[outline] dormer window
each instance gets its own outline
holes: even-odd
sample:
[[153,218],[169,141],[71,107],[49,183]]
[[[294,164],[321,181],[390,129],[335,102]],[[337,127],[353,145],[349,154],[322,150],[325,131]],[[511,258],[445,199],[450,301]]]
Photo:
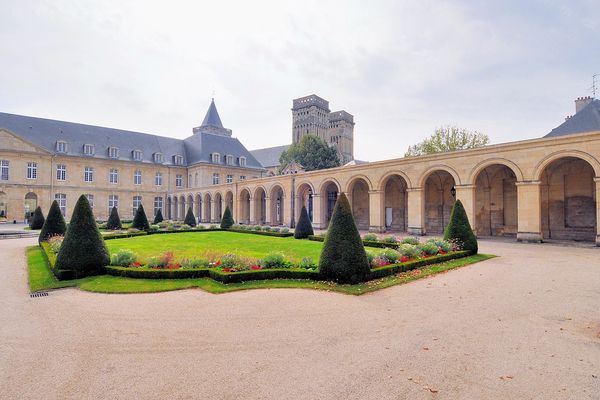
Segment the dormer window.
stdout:
[[233,165],[234,163],[234,157],[231,155],[227,155],[226,158],[226,164],[229,165]]
[[243,167],[247,166],[246,165],[246,158],[244,157],[239,157],[239,165]]
[[183,156],[179,155],[174,155],[173,157],[173,161],[175,165],[183,165]]
[[134,160],[138,161],[142,161],[143,156],[143,152],[140,150],[133,150],[132,152],[132,156]]
[[211,158],[212,163],[219,164],[221,159],[219,153],[212,153]]
[[109,147],[108,152],[109,159],[110,158],[115,158],[115,159],[119,157],[119,149],[116,147]]
[[154,153],[154,162],[157,163],[163,163],[163,157],[162,153]]
[[64,141],[57,141],[56,144],[56,151],[60,153],[66,153],[67,151],[67,143]]
[[83,147],[83,151],[84,155],[93,156],[95,153],[95,145],[91,144],[84,144]]

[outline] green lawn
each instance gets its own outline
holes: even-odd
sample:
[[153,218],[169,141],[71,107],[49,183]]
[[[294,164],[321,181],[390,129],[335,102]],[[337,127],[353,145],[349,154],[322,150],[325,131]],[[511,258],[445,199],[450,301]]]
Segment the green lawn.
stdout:
[[198,288],[211,293],[223,293],[240,290],[251,289],[284,288],[297,288],[323,290],[358,295],[411,281],[492,258],[492,255],[480,254],[429,266],[419,269],[356,285],[342,285],[329,282],[302,280],[276,280],[252,281],[240,283],[224,284],[215,281],[209,278],[191,279],[137,279],[108,276],[110,275],[94,276],[75,280],[63,281],[58,281],[50,270],[40,248],[36,246],[27,248],[30,291],[34,292],[69,287],[76,287],[82,290],[104,293],[142,293],[166,291],[191,288]]
[[220,256],[226,253],[233,253],[243,257],[247,257],[259,259],[271,252],[281,252],[288,261],[301,261],[303,257],[312,257],[316,263],[319,258],[323,243],[309,240],[297,240],[292,237],[285,238],[230,232],[217,231],[215,232],[192,232],[143,236],[106,241],[111,255],[121,249],[128,249],[133,251],[142,259],[172,251],[176,259],[187,258],[208,258],[212,255]]

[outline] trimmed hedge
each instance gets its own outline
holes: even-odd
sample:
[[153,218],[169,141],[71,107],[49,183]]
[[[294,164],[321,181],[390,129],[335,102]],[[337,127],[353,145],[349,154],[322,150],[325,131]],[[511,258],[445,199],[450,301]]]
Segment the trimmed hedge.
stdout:
[[469,222],[468,217],[460,200],[457,200],[454,205],[451,213],[449,222],[444,234],[444,240],[452,241],[458,244],[461,249],[471,252],[471,254],[477,254],[478,250],[478,245],[476,237]]
[[62,280],[71,280],[76,278],[75,270],[57,270],[55,267],[57,255],[52,251],[49,242],[41,242],[40,247],[42,248],[42,252],[50,269],[57,279]]
[[307,211],[305,206],[302,206],[300,217],[295,229],[294,234],[295,239],[305,239],[314,234],[314,230]]
[[29,226],[32,230],[37,230],[42,228],[44,224],[45,220],[45,218],[42,211],[40,206],[37,206],[31,218]]
[[[387,248],[398,249],[401,243],[389,243],[381,241],[371,241],[363,240],[363,244],[365,247],[382,248]],[[313,241],[324,242],[326,238],[322,236],[318,236],[312,235],[308,237],[308,239]]]
[[161,209],[159,208],[156,214],[154,219],[153,224],[157,224],[163,221],[164,220],[162,214]]
[[371,269],[369,276],[369,280],[382,278],[391,275],[412,270],[421,267],[448,261],[455,259],[462,258],[471,254],[467,251],[458,251],[451,253],[418,259],[401,263],[393,264],[373,269]]
[[118,233],[114,233],[103,235],[104,240],[120,239],[125,238],[140,236],[148,235],[150,233],[145,231],[141,231],[139,232],[132,232]]
[[221,219],[220,227],[223,229],[227,229],[231,228],[234,223],[234,220],[231,211],[227,205]]
[[140,204],[137,210],[131,226],[133,228],[141,230],[148,230],[150,227],[147,217],[142,204]]
[[67,229],[65,221],[57,201],[55,199],[52,203],[45,221],[38,238],[38,242],[42,242],[47,240],[49,236],[58,235],[64,235]]
[[113,207],[109,216],[107,223],[106,229],[111,230],[118,230],[122,229],[122,223],[119,216],[118,211],[116,207]]
[[294,233],[288,232],[285,233],[279,232],[259,231],[249,230],[227,229],[227,231],[239,233],[243,233],[250,234],[267,236],[280,237],[290,237],[294,235]]

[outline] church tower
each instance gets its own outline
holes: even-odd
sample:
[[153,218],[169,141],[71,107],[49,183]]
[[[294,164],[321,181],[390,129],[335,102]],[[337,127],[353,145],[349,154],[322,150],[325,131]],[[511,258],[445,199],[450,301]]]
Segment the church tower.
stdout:
[[222,123],[215,104],[213,98],[209,107],[206,114],[201,126],[193,128],[193,133],[207,133],[219,135],[224,136],[232,136],[232,131],[223,127]]
[[329,128],[328,132],[329,142],[330,145],[336,145],[342,164],[346,164],[354,159],[353,154],[353,135],[354,125],[353,116],[345,111],[339,111],[331,112],[329,116]]

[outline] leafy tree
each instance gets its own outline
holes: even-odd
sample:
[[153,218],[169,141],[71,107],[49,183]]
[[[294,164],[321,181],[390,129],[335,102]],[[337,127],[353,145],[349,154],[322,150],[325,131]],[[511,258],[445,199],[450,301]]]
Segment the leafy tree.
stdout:
[[55,199],[51,205],[38,239],[39,242],[46,241],[50,236],[59,235],[64,235],[67,229],[65,221],[57,201]]
[[234,220],[231,212],[228,205],[226,207],[221,220],[220,227],[223,229],[227,229],[231,228],[234,223]]
[[307,211],[304,205],[301,210],[300,217],[294,231],[294,237],[297,239],[306,239],[309,235],[314,235],[314,231]]
[[142,204],[141,203],[136,211],[136,213],[132,222],[132,228],[134,228],[142,230],[148,230],[149,228],[149,224]]
[[308,171],[337,167],[342,164],[335,148],[328,146],[326,142],[320,138],[314,135],[305,135],[298,142],[293,144],[285,151],[281,155],[279,160],[281,165],[280,171],[292,162],[296,162],[300,164]]
[[116,207],[113,207],[109,216],[109,218],[107,222],[107,229],[112,230],[118,230],[122,229],[122,226],[118,211]]
[[189,207],[186,214],[184,221],[184,223],[190,226],[195,227],[196,225],[196,220],[192,210],[192,207]]
[[476,237],[471,227],[465,210],[460,200],[457,200],[454,205],[451,213],[450,220],[444,234],[444,240],[450,240],[458,244],[464,250],[470,251],[473,254],[477,254],[478,250],[478,245]]
[[355,283],[367,280],[370,273],[370,267],[361,237],[355,224],[350,205],[345,194],[341,193],[337,199],[327,233],[320,259],[319,265],[320,273],[327,279],[343,283]]
[[91,207],[85,195],[81,195],[75,206],[71,220],[58,254],[56,260],[55,268],[58,270],[73,270],[76,278],[78,278],[102,272],[104,266],[110,264],[109,253],[95,220]]
[[30,223],[30,228],[35,230],[40,229],[43,227],[45,220],[43,213],[40,206],[38,206],[35,210],[31,218]]
[[436,129],[433,135],[419,143],[409,147],[405,155],[405,157],[452,151],[466,149],[481,147],[486,145],[491,141],[486,134],[475,131],[471,131],[454,126],[443,126]]
[[153,224],[157,224],[163,221],[164,220],[162,214],[161,209],[159,208],[156,214],[154,219]]

